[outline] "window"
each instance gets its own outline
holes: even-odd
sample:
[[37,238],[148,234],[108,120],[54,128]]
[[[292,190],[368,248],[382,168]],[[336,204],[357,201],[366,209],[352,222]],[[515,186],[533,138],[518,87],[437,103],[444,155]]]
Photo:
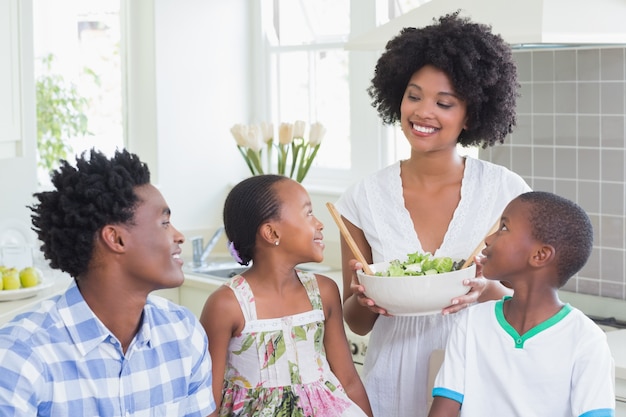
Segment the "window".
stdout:
[[[42,158],[48,151],[50,158],[67,157],[72,161],[73,155],[94,147],[109,154],[124,146],[122,102],[122,70],[120,54],[121,31],[120,26],[120,0],[33,0],[34,22],[35,77],[37,81],[39,130],[49,129],[44,135],[53,143],[63,143],[68,154],[59,153],[59,149],[51,145],[48,150],[39,145],[39,161],[41,166]],[[39,178],[43,186],[48,180],[48,167],[40,167]],[[55,100],[62,95],[63,104],[53,109]],[[55,123],[59,116],[64,121],[59,125]],[[46,116],[42,115],[48,111],[52,112]]]
[[[350,0],[279,0],[263,2],[263,19],[264,37],[267,42],[267,56],[272,113],[274,124],[302,120],[308,123],[321,122],[327,129],[327,143],[321,147],[314,164],[319,167],[350,169],[350,161],[344,158],[349,153],[350,127],[350,108],[348,74],[348,52],[342,47],[348,37],[350,28]],[[332,146],[325,145],[332,141]]]
[[[319,121],[327,127],[327,134],[309,177],[320,183],[345,185],[366,174],[409,155],[409,147],[398,126],[383,127],[366,92],[377,60],[382,51],[348,51],[344,47],[352,33],[359,34],[371,29],[424,3],[429,0],[261,0],[261,25],[263,32],[262,40],[254,49],[264,51],[259,56],[264,61],[256,67],[267,67],[267,80],[263,80],[263,70],[253,75],[262,86],[256,90],[262,98],[258,102],[265,109],[257,121],[272,120],[275,124],[283,121],[290,122],[300,119],[310,122]],[[366,153],[359,151],[365,147]]]

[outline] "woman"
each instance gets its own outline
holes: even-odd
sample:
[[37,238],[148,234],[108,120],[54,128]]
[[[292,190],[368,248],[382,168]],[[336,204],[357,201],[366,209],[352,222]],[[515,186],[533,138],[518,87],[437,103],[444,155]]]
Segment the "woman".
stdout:
[[[336,204],[348,228],[369,263],[405,258],[407,254],[418,251],[459,259],[468,257],[498,219],[507,203],[518,195],[530,189],[521,177],[503,167],[457,154],[457,144],[491,146],[503,140],[515,124],[516,70],[508,45],[488,27],[459,17],[458,12],[443,17],[435,24],[420,29],[406,28],[388,44],[376,67],[376,72],[368,91],[384,123],[391,124],[399,122],[411,148],[410,157],[381,170],[353,185]],[[436,315],[392,317],[364,295],[364,288],[358,284],[354,272],[357,267],[347,244],[342,239],[342,262],[344,286],[344,318],[353,332],[363,335],[371,332],[363,373],[364,380],[374,415],[390,417],[426,416],[430,394],[427,390],[428,359],[433,350],[444,348],[455,314],[473,302],[502,297],[508,290],[498,282],[487,282],[481,278],[469,281],[471,289],[467,295],[452,300],[451,306]]]

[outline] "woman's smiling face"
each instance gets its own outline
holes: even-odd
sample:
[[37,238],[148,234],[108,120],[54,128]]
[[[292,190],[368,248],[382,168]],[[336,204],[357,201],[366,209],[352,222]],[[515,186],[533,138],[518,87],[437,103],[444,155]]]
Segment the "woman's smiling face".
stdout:
[[462,129],[466,128],[467,116],[467,109],[465,101],[458,97],[453,88],[448,76],[442,71],[430,65],[426,65],[414,73],[407,86],[400,108],[402,129],[414,151],[429,152],[456,147],[457,141]]

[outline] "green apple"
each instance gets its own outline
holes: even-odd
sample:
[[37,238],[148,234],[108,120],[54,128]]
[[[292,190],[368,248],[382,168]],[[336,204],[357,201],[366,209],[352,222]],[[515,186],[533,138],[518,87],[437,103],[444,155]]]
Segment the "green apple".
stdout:
[[34,267],[26,267],[19,271],[19,277],[22,288],[26,288],[33,287],[39,284],[41,280],[41,276],[39,271]]
[[19,273],[16,268],[9,268],[3,271],[2,278],[4,290],[11,290],[20,288],[20,284]]

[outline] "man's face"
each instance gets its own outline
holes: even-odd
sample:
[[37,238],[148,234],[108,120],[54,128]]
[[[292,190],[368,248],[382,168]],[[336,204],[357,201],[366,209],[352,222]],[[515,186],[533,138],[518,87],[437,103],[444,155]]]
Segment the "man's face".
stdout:
[[185,278],[182,270],[183,262],[180,245],[184,242],[184,237],[170,222],[170,210],[163,196],[154,186],[148,184],[134,188],[139,200],[132,221],[125,225],[124,243],[126,247],[125,264],[128,273],[135,281],[138,286],[145,286],[149,290],[181,286]]

